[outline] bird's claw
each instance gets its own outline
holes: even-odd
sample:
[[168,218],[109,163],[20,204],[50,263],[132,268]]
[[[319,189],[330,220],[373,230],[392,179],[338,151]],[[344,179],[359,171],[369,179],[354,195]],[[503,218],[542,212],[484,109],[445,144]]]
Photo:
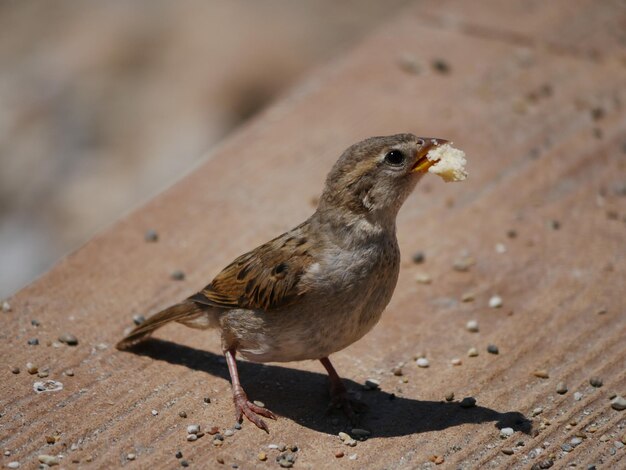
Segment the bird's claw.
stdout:
[[250,402],[245,394],[237,394],[233,397],[235,406],[237,422],[241,423],[244,416],[255,425],[269,434],[269,429],[267,425],[258,415],[271,419],[276,420],[277,418],[274,413],[267,409]]

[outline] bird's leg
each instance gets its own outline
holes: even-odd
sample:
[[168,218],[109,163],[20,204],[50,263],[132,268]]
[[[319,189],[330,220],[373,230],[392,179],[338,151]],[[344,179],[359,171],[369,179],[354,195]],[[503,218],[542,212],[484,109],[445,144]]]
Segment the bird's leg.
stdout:
[[269,434],[269,430],[266,424],[257,414],[271,419],[276,419],[276,416],[269,410],[256,405],[248,400],[248,398],[240,382],[235,356],[236,354],[236,349],[229,349],[224,352],[230,374],[237,422],[241,422],[244,415],[250,421]]
[[348,396],[348,391],[333,366],[328,357],[320,358],[320,361],[325,368],[329,376],[330,382],[330,390],[331,400],[330,407],[341,407],[346,416],[352,421],[355,421],[355,416],[351,401]]

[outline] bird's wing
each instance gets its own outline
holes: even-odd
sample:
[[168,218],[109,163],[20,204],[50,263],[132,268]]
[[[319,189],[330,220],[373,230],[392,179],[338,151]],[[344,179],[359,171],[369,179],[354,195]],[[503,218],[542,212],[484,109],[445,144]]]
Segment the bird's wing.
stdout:
[[300,282],[302,276],[314,261],[308,249],[312,246],[304,234],[301,226],[239,257],[218,274],[210,284],[189,299],[195,302],[222,308],[240,308],[270,310],[286,306],[306,293],[307,288]]

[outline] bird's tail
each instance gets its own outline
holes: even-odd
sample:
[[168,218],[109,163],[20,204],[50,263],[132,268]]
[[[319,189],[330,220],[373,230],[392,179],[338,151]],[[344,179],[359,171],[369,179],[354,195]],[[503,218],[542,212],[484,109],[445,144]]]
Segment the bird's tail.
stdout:
[[189,299],[165,309],[152,316],[132,330],[126,337],[117,343],[116,348],[120,350],[127,349],[145,339],[157,329],[172,321],[176,321],[191,327],[203,329],[213,326],[214,321],[213,314],[209,309]]

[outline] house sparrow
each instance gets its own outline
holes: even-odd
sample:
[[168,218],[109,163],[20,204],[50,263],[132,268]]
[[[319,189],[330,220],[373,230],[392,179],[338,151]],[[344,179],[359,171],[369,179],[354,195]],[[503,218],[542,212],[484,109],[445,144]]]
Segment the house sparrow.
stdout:
[[427,158],[427,153],[448,141],[440,139],[420,138],[409,133],[367,139],[353,145],[342,154],[329,173],[316,211],[309,219],[291,230],[237,258],[220,273],[202,290],[183,301],[156,314],[130,332],[116,347],[121,350],[128,348],[167,323],[174,321],[199,329],[215,328],[220,330],[223,350],[230,374],[237,421],[241,422],[243,415],[261,429],[270,432],[260,416],[277,419],[272,412],[251,402],[240,383],[235,357],[237,352],[252,362],[280,362],[319,359],[329,374],[332,403],[343,406],[348,415],[352,413],[346,389],[327,356],[359,340],[374,327],[392,296],[399,275],[400,255],[396,237],[396,216],[401,206],[425,172],[438,161]]

